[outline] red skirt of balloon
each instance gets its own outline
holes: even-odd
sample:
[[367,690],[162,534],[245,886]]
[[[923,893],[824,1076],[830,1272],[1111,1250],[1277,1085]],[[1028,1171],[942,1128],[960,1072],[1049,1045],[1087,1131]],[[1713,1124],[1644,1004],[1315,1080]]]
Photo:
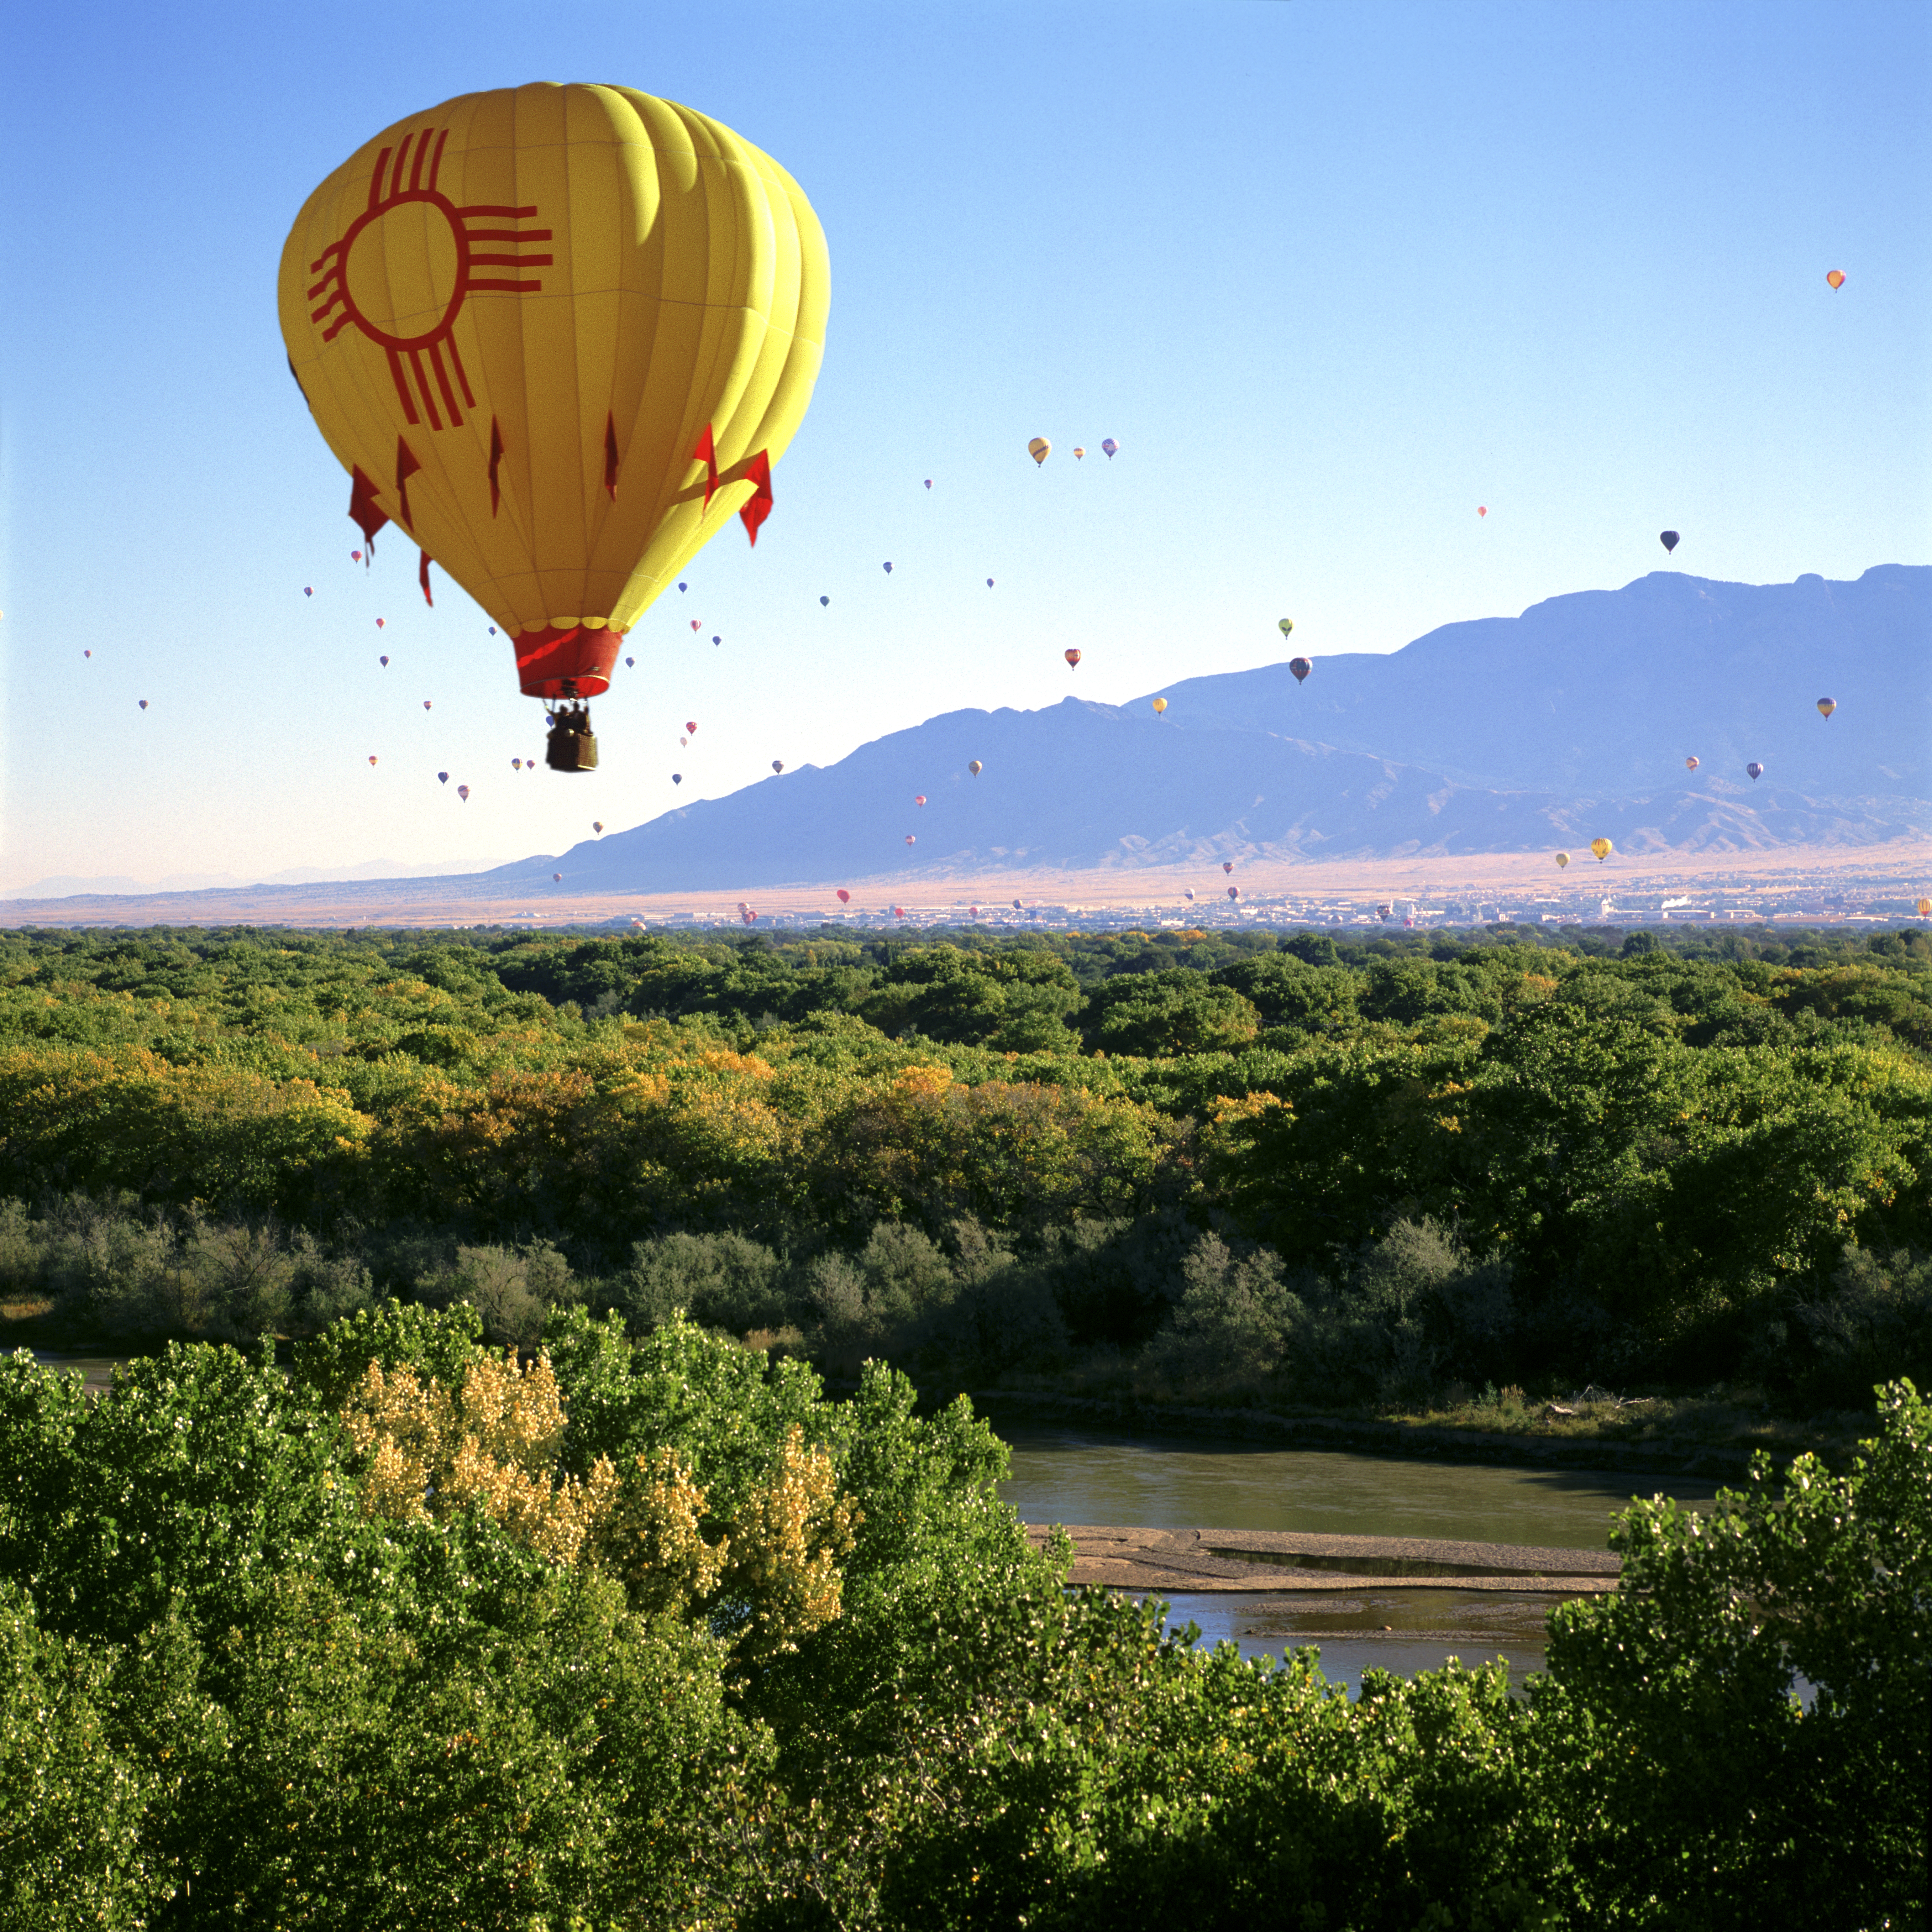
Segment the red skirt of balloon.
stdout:
[[[612,628],[576,626],[524,632],[512,640],[524,695],[554,700],[571,694],[585,698],[598,696],[608,690],[610,676],[621,650],[623,633]],[[566,693],[565,684],[572,684],[574,693]]]

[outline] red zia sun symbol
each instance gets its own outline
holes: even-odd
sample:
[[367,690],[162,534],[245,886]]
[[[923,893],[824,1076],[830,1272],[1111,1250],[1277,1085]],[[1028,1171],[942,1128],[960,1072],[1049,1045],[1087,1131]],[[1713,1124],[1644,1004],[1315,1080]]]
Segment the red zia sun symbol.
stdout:
[[405,136],[399,148],[380,151],[371,181],[367,207],[310,267],[321,278],[307,291],[310,301],[326,296],[310,315],[316,323],[338,310],[322,334],[326,344],[350,323],[386,351],[396,390],[410,424],[421,422],[410,375],[433,431],[464,422],[454,389],[472,409],[476,404],[452,333],[457,316],[471,292],[538,292],[542,281],[477,274],[478,269],[524,270],[552,265],[552,255],[478,252],[477,244],[501,244],[512,250],[552,239],[552,230],[472,226],[473,220],[518,221],[537,214],[535,206],[455,206],[436,186],[447,128]]

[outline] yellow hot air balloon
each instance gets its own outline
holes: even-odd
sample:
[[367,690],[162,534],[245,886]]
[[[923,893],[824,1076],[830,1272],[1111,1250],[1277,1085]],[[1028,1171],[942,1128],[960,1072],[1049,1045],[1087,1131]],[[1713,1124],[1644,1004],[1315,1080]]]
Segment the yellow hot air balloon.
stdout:
[[1291,634],[1294,628],[1293,620],[1285,617],[1278,622],[1278,629],[1283,638]]
[[1570,861],[1569,853],[1560,850],[1555,854],[1555,861],[1559,868],[1565,868]]
[[1600,862],[1606,859],[1614,849],[1612,842],[1606,838],[1600,838],[1592,842],[1589,849]]
[[1156,715],[1162,714],[1168,707],[1168,700],[1162,698],[1157,698],[1152,701],[1152,709]]
[[1932,898],[1922,897],[1917,902],[1916,909],[1917,916],[1922,918],[1932,916]]
[[[290,364],[325,439],[352,478],[351,513],[369,536],[391,518],[477,600],[509,638],[526,695],[580,700],[604,692],[626,631],[701,546],[738,513],[753,538],[772,503],[770,471],[800,426],[820,364],[830,276],[823,232],[802,191],[776,162],[718,122],[692,110],[620,86],[541,83],[464,95],[403,119],[367,142],[308,198],[283,250],[278,304]],[[595,762],[584,730],[566,769]]]
[[1824,698],[1816,700],[1816,707],[1822,716],[1828,720],[1838,707],[1835,700],[1829,698]]
[[1037,466],[1042,465],[1051,452],[1052,445],[1046,438],[1035,437],[1029,441],[1028,449]]

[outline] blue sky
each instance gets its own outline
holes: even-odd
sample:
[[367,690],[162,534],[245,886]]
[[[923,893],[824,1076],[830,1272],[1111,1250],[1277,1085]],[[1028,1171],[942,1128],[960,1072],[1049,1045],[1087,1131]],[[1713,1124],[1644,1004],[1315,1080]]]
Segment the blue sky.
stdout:
[[[300,866],[488,864],[625,826],[953,708],[1137,698],[1180,677],[1276,660],[1282,614],[1310,654],[1392,649],[1437,626],[1664,568],[1658,530],[1682,531],[1676,568],[1750,582],[1932,559],[1932,8],[1925,5],[1192,0],[1187,5],[476,4],[347,8],[284,4],[20,9],[0,70],[0,892],[52,874],[269,874]],[[454,585],[424,610],[404,544],[355,569],[346,483],[286,376],[274,306],[280,247],[308,190],[372,133],[454,94],[536,79],[614,80],[692,104],[769,151],[800,180],[827,231],[834,292],[825,370],[755,554],[730,530],[632,633],[638,668],[598,710],[604,770],[586,780],[510,770],[542,740],[502,641]],[[1057,447],[1042,471],[1024,452],[1035,434]]]

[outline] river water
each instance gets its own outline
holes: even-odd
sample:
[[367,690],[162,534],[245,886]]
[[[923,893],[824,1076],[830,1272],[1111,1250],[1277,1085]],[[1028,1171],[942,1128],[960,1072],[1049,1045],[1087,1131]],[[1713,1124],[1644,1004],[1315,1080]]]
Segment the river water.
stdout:
[[[1258,1446],[1250,1441],[1136,1436],[997,1419],[994,1426],[1012,1448],[1012,1474],[1000,1491],[1027,1522],[1278,1531],[1508,1543],[1600,1550],[1606,1547],[1611,1516],[1638,1493],[1668,1492],[1684,1504],[1708,1504],[1718,1486],[1704,1479],[1458,1463]],[[1234,1641],[1244,1655],[1280,1657],[1287,1648],[1314,1645],[1329,1681],[1358,1690],[1363,1670],[1376,1666],[1408,1676],[1459,1656],[1466,1664],[1504,1657],[1515,1680],[1544,1664],[1544,1618],[1560,1597],[1443,1589],[1364,1589],[1324,1594],[1175,1594],[1168,1598],[1170,1627],[1197,1624],[1203,1642]]]

